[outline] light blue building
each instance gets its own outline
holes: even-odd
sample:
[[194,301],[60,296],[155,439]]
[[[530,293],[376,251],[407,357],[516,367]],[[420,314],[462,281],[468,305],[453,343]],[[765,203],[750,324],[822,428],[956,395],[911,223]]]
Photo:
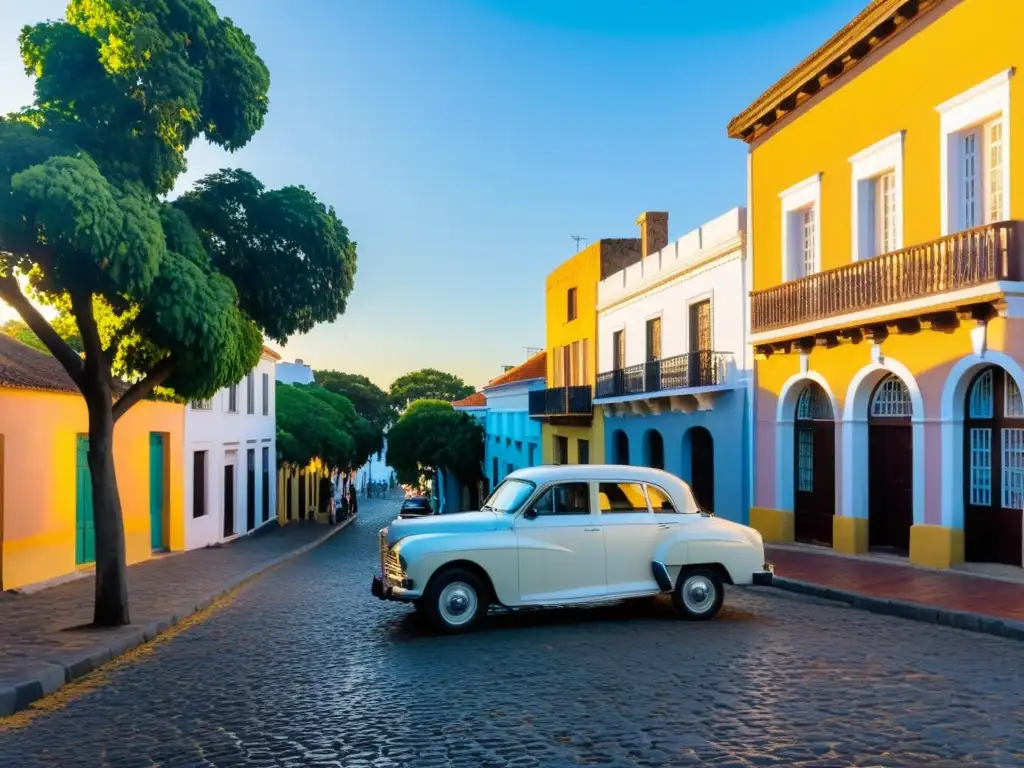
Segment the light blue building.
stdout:
[[752,436],[750,389],[752,365],[746,341],[749,276],[746,254],[746,211],[739,207],[668,244],[666,213],[664,226],[647,230],[664,233],[662,243],[653,238],[642,243],[643,259],[598,283],[598,369],[594,405],[603,408],[607,462],[663,468],[689,482],[700,505],[727,519],[746,523],[749,516]]

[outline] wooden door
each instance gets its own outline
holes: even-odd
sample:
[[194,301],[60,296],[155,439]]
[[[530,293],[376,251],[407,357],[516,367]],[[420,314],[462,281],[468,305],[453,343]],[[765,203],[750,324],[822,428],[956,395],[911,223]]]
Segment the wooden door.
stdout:
[[1018,566],[1024,565],[1024,530],[1024,402],[1017,384],[1003,369],[992,367],[984,370],[973,381],[968,391],[965,413],[964,438],[964,517],[965,559],[970,562],[987,562]]
[[228,537],[234,534],[235,489],[235,465],[233,463],[224,465],[223,479],[224,481],[223,496],[223,533],[224,537]]
[[151,549],[158,550],[165,548],[164,529],[164,508],[165,488],[164,465],[164,443],[162,433],[150,433],[149,450],[150,515],[151,535]]
[[709,431],[702,427],[695,427],[690,430],[691,458],[691,488],[698,504],[707,511],[714,511],[714,450],[712,437]]
[[247,456],[246,497],[247,525],[247,530],[252,531],[256,525],[256,502],[255,495],[256,483],[255,460],[255,449],[247,449]]
[[76,449],[76,565],[90,564],[95,561],[95,534],[91,478],[88,461],[89,439],[88,435],[78,435]]
[[710,300],[705,300],[691,305],[689,309],[690,352],[688,363],[690,386],[703,386],[711,383],[712,349],[711,306]]
[[269,447],[262,447],[262,492],[261,501],[262,513],[261,517],[263,522],[270,520],[270,494],[269,451]]
[[832,546],[833,541],[833,522],[835,506],[835,424],[831,404],[821,386],[810,381],[799,396],[797,403],[794,436],[794,515],[795,537],[798,541]]
[[909,554],[910,529],[913,523],[913,453],[910,398],[905,385],[897,376],[888,376],[878,386],[873,394],[869,412],[868,467],[869,501],[869,544],[871,548],[885,550],[900,554]]

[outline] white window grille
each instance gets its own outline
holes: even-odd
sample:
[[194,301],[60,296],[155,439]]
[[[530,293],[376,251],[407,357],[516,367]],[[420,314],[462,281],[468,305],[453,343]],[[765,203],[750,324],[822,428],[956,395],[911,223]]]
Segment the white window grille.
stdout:
[[1004,416],[1012,418],[1019,418],[1024,417],[1024,403],[1019,386],[1010,374],[1004,370]]
[[878,220],[877,231],[878,235],[877,250],[878,254],[888,253],[897,250],[897,209],[896,176],[894,171],[889,171],[880,176],[877,181],[878,187]]
[[973,131],[963,136],[963,210],[964,228],[969,229],[978,225],[977,204],[977,135]]
[[1002,507],[1006,509],[1024,509],[1024,428],[1003,428],[1002,436]]
[[890,374],[882,382],[876,390],[871,403],[870,415],[874,417],[891,418],[903,418],[912,416],[912,405],[907,387],[899,377]]
[[997,120],[987,125],[988,164],[986,171],[988,181],[987,185],[988,199],[988,224],[1003,220],[1003,202],[1004,198],[1003,189],[1003,125],[1001,120]]
[[970,504],[980,506],[990,506],[992,502],[991,440],[992,432],[991,428],[970,428],[970,472]]
[[988,369],[975,379],[971,389],[969,400],[969,417],[973,419],[992,419],[994,415],[993,373],[992,369]]
[[812,429],[804,427],[798,430],[798,454],[797,477],[797,491],[802,492],[813,492],[814,488],[814,434]]
[[831,420],[833,416],[831,406],[820,387],[807,385],[803,390],[798,398],[797,409],[797,420]]
[[815,228],[814,206],[806,208],[802,212],[802,264],[803,276],[814,274],[816,272],[815,239],[816,235]]
[[190,403],[193,410],[207,411],[212,410],[212,399],[206,398],[208,399],[195,399]]

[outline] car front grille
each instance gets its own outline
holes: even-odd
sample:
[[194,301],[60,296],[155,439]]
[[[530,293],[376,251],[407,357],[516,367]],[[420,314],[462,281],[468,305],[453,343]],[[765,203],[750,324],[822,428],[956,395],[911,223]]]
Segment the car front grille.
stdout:
[[380,565],[382,578],[386,584],[401,584],[404,577],[398,555],[388,545],[387,529],[382,529],[379,534]]

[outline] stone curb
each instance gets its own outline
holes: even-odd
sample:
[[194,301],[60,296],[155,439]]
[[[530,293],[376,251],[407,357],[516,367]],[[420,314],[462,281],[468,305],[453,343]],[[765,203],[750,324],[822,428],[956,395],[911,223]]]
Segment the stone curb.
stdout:
[[215,593],[202,597],[183,611],[114,630],[95,646],[71,651],[58,651],[43,657],[38,662],[26,662],[25,677],[21,681],[0,683],[0,717],[8,716],[26,708],[33,702],[51,694],[65,685],[88,674],[108,662],[154,639],[188,617],[210,606],[217,600],[252,578],[285,562],[308,552],[344,530],[359,515],[353,515],[340,524],[333,527],[315,540],[247,570],[220,586]]
[[1014,640],[1024,641],[1024,623],[973,613],[937,607],[908,601],[869,596],[854,592],[776,576],[771,586],[787,591],[844,603],[856,608],[874,613],[977,632]]

